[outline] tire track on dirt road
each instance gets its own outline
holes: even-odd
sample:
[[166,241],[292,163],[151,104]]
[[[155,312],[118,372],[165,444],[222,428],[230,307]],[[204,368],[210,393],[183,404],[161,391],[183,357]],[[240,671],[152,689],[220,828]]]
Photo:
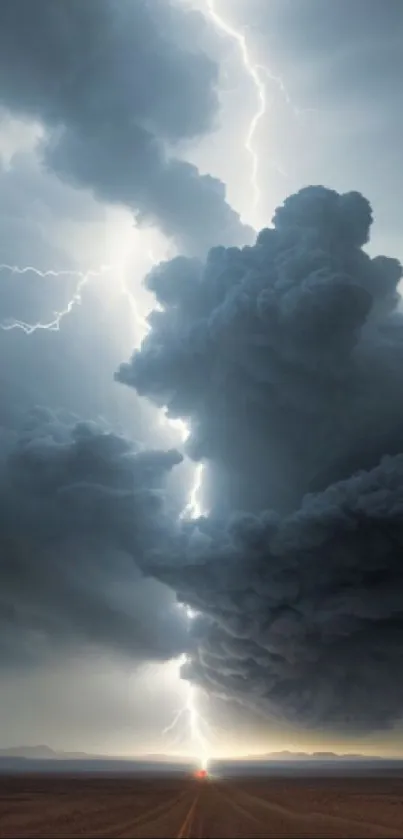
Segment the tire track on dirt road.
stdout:
[[189,839],[192,835],[192,829],[195,819],[195,815],[196,809],[200,799],[200,792],[197,792],[186,816],[176,836],[176,839]]
[[167,801],[141,812],[138,816],[133,816],[123,822],[115,823],[108,832],[103,831],[92,835],[96,839],[135,839],[137,836],[142,838],[148,836],[150,831],[152,831],[151,835],[164,835],[164,825],[174,819],[176,825],[176,819],[181,820],[183,808],[187,814],[189,810],[189,798],[191,794],[188,789],[185,791]]

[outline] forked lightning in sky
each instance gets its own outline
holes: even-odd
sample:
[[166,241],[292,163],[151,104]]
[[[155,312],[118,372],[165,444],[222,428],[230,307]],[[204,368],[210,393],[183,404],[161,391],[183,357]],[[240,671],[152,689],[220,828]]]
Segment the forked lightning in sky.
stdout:
[[98,278],[104,274],[112,270],[112,266],[101,266],[97,269],[91,269],[86,272],[65,269],[59,270],[51,269],[42,271],[33,266],[27,266],[21,267],[2,263],[0,266],[0,272],[5,271],[12,274],[21,275],[32,273],[42,278],[51,277],[59,278],[63,276],[78,277],[77,285],[73,295],[64,309],[54,313],[53,318],[48,321],[42,322],[30,323],[17,319],[12,319],[0,324],[2,331],[10,331],[18,329],[29,335],[39,330],[58,331],[60,330],[62,320],[72,312],[73,308],[81,303],[81,297],[83,288],[92,278]]

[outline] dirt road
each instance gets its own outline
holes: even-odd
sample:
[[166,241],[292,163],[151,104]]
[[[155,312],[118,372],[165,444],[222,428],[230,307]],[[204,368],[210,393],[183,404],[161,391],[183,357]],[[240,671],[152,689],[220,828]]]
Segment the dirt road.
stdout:
[[0,778],[0,839],[31,837],[101,837],[105,839],[156,839],[160,837],[190,838],[275,837],[403,837],[403,779],[274,778],[228,782],[222,779],[195,780],[191,779],[163,779],[64,777],[24,777]]

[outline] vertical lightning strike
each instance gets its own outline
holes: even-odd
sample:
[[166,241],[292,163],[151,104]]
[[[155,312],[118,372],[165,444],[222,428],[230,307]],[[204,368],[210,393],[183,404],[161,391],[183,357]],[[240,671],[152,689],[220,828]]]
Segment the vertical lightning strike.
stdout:
[[[187,725],[191,742],[196,751],[200,769],[207,770],[209,762],[210,752],[208,741],[202,730],[203,721],[197,708],[196,688],[191,683],[187,681],[186,688],[185,704],[175,715],[171,723],[161,732],[165,735],[175,731],[183,719]],[[197,464],[195,471],[193,483],[189,496],[189,500],[181,514],[180,519],[195,519],[202,515],[202,510],[198,498],[201,489],[203,473],[203,464]],[[178,429],[185,443],[189,435],[189,429],[186,423],[179,419],[169,419],[164,415],[165,420],[173,427]],[[176,660],[177,675],[179,680],[182,666],[186,663],[188,657],[184,654]],[[186,615],[190,622],[196,617],[196,613],[189,607],[185,607]]]
[[254,196],[254,208],[257,209],[260,199],[260,189],[258,183],[258,171],[259,163],[258,154],[254,147],[254,138],[261,119],[265,116],[267,107],[266,94],[266,90],[265,85],[261,78],[259,65],[254,64],[250,56],[248,47],[245,35],[238,31],[224,19],[220,15],[216,9],[214,0],[206,0],[209,15],[216,27],[238,44],[244,66],[246,73],[250,78],[256,90],[258,103],[257,109],[251,119],[245,141],[245,148],[251,158],[251,184]]
[[[190,682],[187,681],[185,702],[183,707],[177,711],[171,723],[163,730],[163,734],[169,734],[178,729],[181,722],[184,721],[186,730],[188,731],[191,743],[197,755],[199,766],[202,769],[207,770],[211,752],[207,738],[204,734],[202,728],[202,721],[197,708],[195,688]],[[179,678],[181,667],[187,662],[187,656],[182,654],[176,662]],[[188,617],[191,619],[195,616],[187,610]]]
[[[245,35],[221,16],[217,10],[215,0],[206,0],[206,6],[209,17],[217,29],[233,40],[238,46],[245,72],[255,87],[257,99],[257,107],[250,121],[244,144],[245,149],[251,159],[251,175],[250,180],[254,198],[253,203],[253,210],[258,210],[261,194],[258,181],[259,169],[259,157],[254,143],[257,130],[262,119],[267,115],[268,105],[266,90],[266,85],[263,78],[275,84],[286,104],[297,119],[303,113],[315,111],[317,109],[309,108],[300,109],[292,100],[282,78],[274,74],[269,67],[253,62]],[[287,178],[287,174],[278,162],[271,163],[273,167],[280,175]]]
[[192,518],[197,518],[204,514],[199,500],[199,496],[202,486],[204,468],[203,464],[200,463],[196,466],[195,473],[194,483],[190,494],[189,503],[185,509],[185,512]]
[[188,518],[193,519],[200,517],[203,513],[200,502],[198,500],[202,485],[203,473],[204,469],[203,464],[198,463],[195,468],[194,481],[189,496],[189,500],[181,514],[180,518],[184,519]]
[[189,723],[192,739],[196,746],[201,769],[207,770],[209,763],[210,752],[208,742],[201,729],[200,721],[200,715],[197,709],[194,686],[188,681],[187,688],[186,708],[189,715]]

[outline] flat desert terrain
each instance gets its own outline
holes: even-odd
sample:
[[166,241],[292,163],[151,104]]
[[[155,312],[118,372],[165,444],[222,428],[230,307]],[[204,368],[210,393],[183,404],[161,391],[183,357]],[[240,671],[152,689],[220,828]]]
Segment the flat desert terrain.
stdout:
[[15,775],[0,777],[0,837],[82,837],[104,837],[110,839],[137,837],[179,837],[207,837],[309,837],[403,837],[403,778],[277,777],[228,780],[221,778],[198,780],[191,778],[145,777],[31,776]]

